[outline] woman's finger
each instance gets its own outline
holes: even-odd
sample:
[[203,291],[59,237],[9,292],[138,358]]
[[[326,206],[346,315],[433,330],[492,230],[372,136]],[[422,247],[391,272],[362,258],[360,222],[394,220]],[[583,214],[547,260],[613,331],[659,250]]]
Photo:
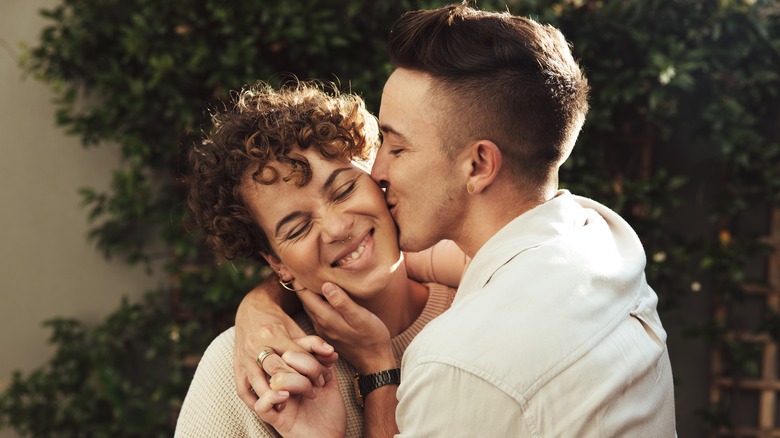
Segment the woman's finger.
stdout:
[[245,377],[242,379],[236,381],[237,387],[237,392],[240,399],[248,406],[252,406],[257,402],[259,392],[253,388],[249,378]]
[[250,392],[253,400],[250,406],[254,405],[258,398],[267,392],[271,390],[267,378],[259,373],[255,373],[249,380],[249,387],[251,388]]
[[289,399],[290,395],[287,391],[266,391],[257,401],[253,406],[255,411],[260,417],[264,421],[272,425],[278,422],[282,409],[277,406],[282,406]]
[[[269,377],[271,382],[279,381],[288,386],[287,390],[294,394],[301,394],[310,398],[314,398],[313,384],[310,378],[299,374],[298,371],[286,363],[284,359],[272,351],[271,353],[263,356],[262,364],[262,368]],[[317,361],[307,353],[300,353],[294,357],[299,361],[307,360],[300,355],[308,355],[309,366],[302,368],[311,372],[316,385],[320,379],[324,379],[321,372],[317,373],[321,367]],[[280,386],[271,385],[272,389],[278,389]]]

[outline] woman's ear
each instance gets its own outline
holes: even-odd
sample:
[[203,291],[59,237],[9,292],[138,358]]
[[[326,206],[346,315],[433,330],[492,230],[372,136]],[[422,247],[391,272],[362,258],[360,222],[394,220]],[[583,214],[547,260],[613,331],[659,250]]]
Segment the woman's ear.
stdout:
[[488,140],[480,140],[473,143],[467,148],[468,160],[468,179],[466,189],[470,194],[480,193],[494,182],[498,175],[502,165],[502,155],[500,150],[496,144]]
[[277,256],[263,252],[260,252],[261,256],[267,261],[269,265],[277,274],[283,281],[288,282],[293,280],[292,274],[290,275],[285,266]]

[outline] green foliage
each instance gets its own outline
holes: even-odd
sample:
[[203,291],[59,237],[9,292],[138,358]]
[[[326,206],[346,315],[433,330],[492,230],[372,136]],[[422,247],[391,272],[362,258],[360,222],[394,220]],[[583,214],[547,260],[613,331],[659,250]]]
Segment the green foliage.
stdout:
[[[57,95],[57,122],[89,147],[116,143],[123,159],[108,191],[80,190],[93,227],[91,235],[104,255],[150,266],[160,258],[172,281],[139,304],[125,303],[101,325],[90,329],[73,320],[50,320],[57,352],[49,364],[27,376],[16,375],[10,388],[0,396],[0,421],[29,436],[170,436],[173,422],[192,373],[192,360],[218,332],[229,325],[240,296],[268,272],[248,262],[216,263],[188,224],[184,202],[187,187],[181,182],[187,149],[208,122],[208,109],[244,84],[258,79],[279,82],[293,76],[333,81],[364,96],[373,111],[389,71],[384,43],[392,22],[406,10],[442,4],[435,1],[386,2],[314,0],[306,2],[191,0],[164,2],[149,0],[61,0],[61,4],[41,13],[51,21],[24,60],[24,69],[52,85]],[[478,6],[532,16],[563,29],[592,84],[591,113],[573,154],[561,171],[562,186],[610,205],[635,227],[648,253],[647,276],[668,310],[679,298],[704,288],[717,300],[739,300],[749,263],[768,251],[753,236],[740,233],[740,218],[756,206],[780,203],[780,154],[778,94],[780,90],[780,6],[769,0],[672,1],[514,0],[480,2]],[[688,331],[731,352],[728,369],[748,376],[756,368],[753,353],[724,340],[725,327],[711,322]],[[691,187],[692,177],[677,161],[700,163],[714,171],[717,187],[700,192]],[[684,232],[685,208],[696,201],[705,212],[694,234]],[[778,315],[768,315],[761,326],[776,335]]]
[[[0,409],[9,419],[9,423],[21,433],[33,436],[50,436],[55,431],[60,436],[166,436],[168,418],[155,412],[170,412],[170,400],[163,397],[171,386],[181,386],[185,377],[180,365],[170,360],[176,352],[176,345],[170,336],[158,336],[161,329],[173,334],[174,325],[164,307],[154,299],[142,304],[130,304],[126,302],[99,327],[89,330],[76,320],[57,319],[46,322],[53,332],[50,342],[60,346],[51,362],[45,367],[24,378],[16,373],[11,385],[0,401]],[[149,431],[159,431],[153,435]]]
[[261,1],[238,2],[200,1],[171,2],[102,0],[64,0],[58,7],[41,12],[53,22],[41,33],[40,44],[28,53],[24,68],[53,85],[58,94],[57,122],[72,134],[80,136],[87,147],[111,141],[120,145],[124,166],[115,173],[110,193],[81,192],[95,226],[92,236],[106,256],[122,255],[132,262],[149,261],[150,256],[146,251],[150,235],[160,235],[159,226],[167,243],[193,241],[182,237],[181,216],[171,217],[170,208],[182,202],[182,186],[175,183],[185,157],[177,146],[192,144],[205,121],[204,110],[244,84],[260,79],[278,82],[293,75],[302,78],[318,78],[336,82],[360,92],[375,106],[389,68],[384,49],[384,38],[391,24],[402,12],[415,6],[415,2],[394,2],[389,5],[360,2],[309,1],[305,4]]

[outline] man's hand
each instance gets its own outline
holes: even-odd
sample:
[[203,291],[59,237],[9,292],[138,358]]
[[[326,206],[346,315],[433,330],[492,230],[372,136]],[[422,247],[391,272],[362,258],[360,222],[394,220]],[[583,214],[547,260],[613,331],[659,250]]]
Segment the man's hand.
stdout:
[[[330,283],[324,283],[322,292],[328,301],[323,300],[320,296],[307,291],[298,293],[306,311],[313,323],[317,332],[328,339],[345,359],[353,365],[360,374],[369,374],[397,367],[391,348],[389,330],[377,316],[353,302],[343,290]],[[364,437],[390,437],[398,432],[395,421],[396,385],[386,385],[373,391],[366,396],[364,410]]]
[[[332,378],[327,381],[324,386],[315,388],[316,395],[315,399],[290,394],[291,387],[284,381],[276,378],[280,374],[276,374],[271,380],[270,384],[271,390],[264,392],[255,403],[254,408],[262,420],[270,424],[284,437],[344,437],[346,430],[346,410],[339,388],[338,379]],[[307,337],[299,342],[304,349],[310,349],[309,344],[313,337]]]
[[[317,337],[312,337],[305,343],[306,349],[292,340],[307,336],[285,312],[279,304],[288,301],[287,308],[295,308],[294,304],[289,303],[291,294],[285,293],[271,278],[247,294],[239,307],[236,317],[234,352],[234,367],[238,396],[250,407],[254,407],[259,397],[269,390],[268,378],[278,375],[277,380],[283,380],[290,393],[315,397],[314,387],[323,385],[332,378],[329,365],[334,364],[338,357],[332,347]],[[257,361],[258,355],[268,347],[276,353],[264,358],[262,370]]]
[[352,364],[360,374],[367,374],[397,367],[391,346],[389,331],[382,321],[375,315],[352,301],[342,289],[331,283],[323,283],[322,292],[326,299],[309,291],[299,291],[298,295],[317,332],[331,343],[343,358]]

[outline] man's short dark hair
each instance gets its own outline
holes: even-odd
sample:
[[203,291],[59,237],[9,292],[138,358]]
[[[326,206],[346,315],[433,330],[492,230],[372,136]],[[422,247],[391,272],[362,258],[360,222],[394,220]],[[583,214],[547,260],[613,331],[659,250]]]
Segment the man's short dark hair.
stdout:
[[452,155],[473,140],[490,139],[499,146],[517,182],[541,183],[568,157],[587,113],[588,82],[574,58],[564,37],[556,28],[506,13],[480,11],[466,5],[451,5],[439,9],[407,12],[394,24],[389,41],[390,60],[394,66],[428,74],[435,80],[428,97],[433,109],[439,112],[441,134],[446,144],[441,146]]

